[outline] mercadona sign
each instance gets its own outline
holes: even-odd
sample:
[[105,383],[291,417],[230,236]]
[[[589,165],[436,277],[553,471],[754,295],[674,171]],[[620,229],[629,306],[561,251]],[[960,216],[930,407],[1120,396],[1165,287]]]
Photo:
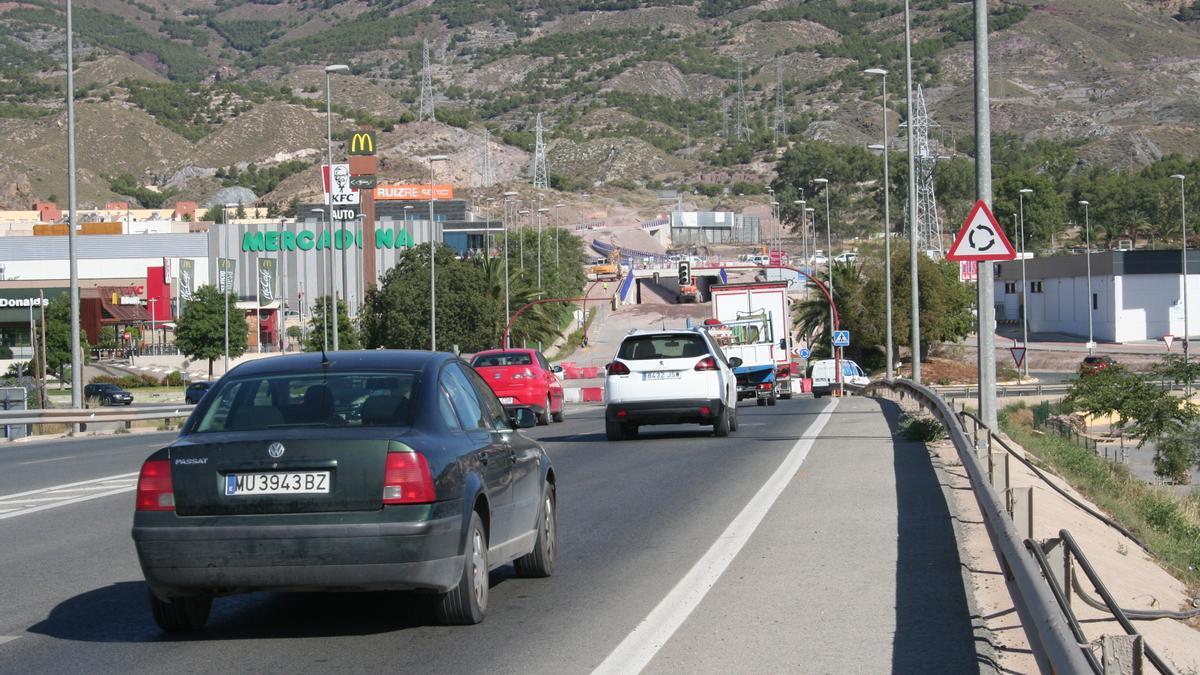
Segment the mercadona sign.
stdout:
[[[329,230],[269,231],[247,232],[243,234],[241,251],[305,251],[312,250],[362,248],[364,244],[362,231],[346,229],[330,232]],[[409,232],[401,228],[390,229],[382,228],[375,231],[375,248],[380,249],[393,249],[413,246],[413,241]]]

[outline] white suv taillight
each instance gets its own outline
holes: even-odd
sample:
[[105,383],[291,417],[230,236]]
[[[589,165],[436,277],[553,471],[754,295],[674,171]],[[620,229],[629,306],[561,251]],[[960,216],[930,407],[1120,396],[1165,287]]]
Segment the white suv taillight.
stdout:
[[620,361],[615,360],[608,365],[608,375],[626,375],[630,374],[630,370],[627,365]]
[[408,504],[429,503],[435,501],[435,494],[433,482],[426,458],[422,454],[415,452],[391,452],[387,454],[382,502],[386,504]]
[[142,465],[137,483],[135,509],[139,511],[174,511],[175,503],[170,464],[169,460],[148,460]]
[[716,361],[714,357],[710,356],[702,359],[697,363],[694,369],[696,371],[710,371],[718,369]]

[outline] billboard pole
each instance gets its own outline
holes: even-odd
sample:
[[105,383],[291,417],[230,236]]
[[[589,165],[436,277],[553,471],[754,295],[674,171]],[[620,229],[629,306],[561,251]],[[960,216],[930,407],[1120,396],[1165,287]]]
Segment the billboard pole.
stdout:
[[[988,43],[987,0],[974,0],[975,26],[974,64],[975,86],[976,178],[977,198],[991,206],[992,190],[990,141],[990,103],[988,65]],[[995,314],[992,261],[979,261],[977,283],[978,291],[978,401],[980,415],[984,423],[993,429],[997,429],[997,416],[995,390],[996,380],[996,367],[994,341]]]

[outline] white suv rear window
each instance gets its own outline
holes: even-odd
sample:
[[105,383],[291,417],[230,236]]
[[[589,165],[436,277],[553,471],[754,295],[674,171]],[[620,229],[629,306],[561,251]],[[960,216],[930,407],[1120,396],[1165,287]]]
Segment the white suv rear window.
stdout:
[[694,335],[673,335],[651,335],[628,337],[622,344],[617,357],[623,360],[640,360],[699,357],[708,355],[708,347],[701,337]]

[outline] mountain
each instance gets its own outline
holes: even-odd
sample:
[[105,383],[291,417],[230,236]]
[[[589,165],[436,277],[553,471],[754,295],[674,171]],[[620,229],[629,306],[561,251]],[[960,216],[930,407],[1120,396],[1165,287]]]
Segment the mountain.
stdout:
[[[809,138],[856,145],[877,142],[880,130],[878,80],[861,72],[866,67],[887,68],[891,131],[903,120],[903,3],[899,0],[205,0],[76,0],[75,7],[80,200],[86,205],[114,198],[132,182],[151,186],[138,199],[202,198],[218,187],[253,180],[266,201],[282,205],[317,188],[312,162],[324,154],[325,63],[348,63],[353,71],[332,76],[335,137],[365,123],[383,130],[384,178],[422,179],[422,154],[451,154],[449,174],[462,185],[477,185],[482,129],[490,131],[498,181],[527,180],[535,114],[543,113],[552,183],[566,189],[622,188],[768,178],[779,146]],[[1200,107],[1200,9],[1190,0],[1015,0],[992,3],[991,60],[994,128],[1022,139],[1071,143],[1082,162],[1139,167],[1169,152],[1200,155],[1195,126]],[[64,20],[60,3],[28,0],[0,3],[0,181],[0,206],[25,206],[33,198],[65,199]],[[914,75],[924,88],[940,152],[969,153],[973,143],[972,2],[913,0]],[[424,42],[429,42],[436,122],[415,123]],[[782,136],[773,130],[779,112],[787,128]]]

